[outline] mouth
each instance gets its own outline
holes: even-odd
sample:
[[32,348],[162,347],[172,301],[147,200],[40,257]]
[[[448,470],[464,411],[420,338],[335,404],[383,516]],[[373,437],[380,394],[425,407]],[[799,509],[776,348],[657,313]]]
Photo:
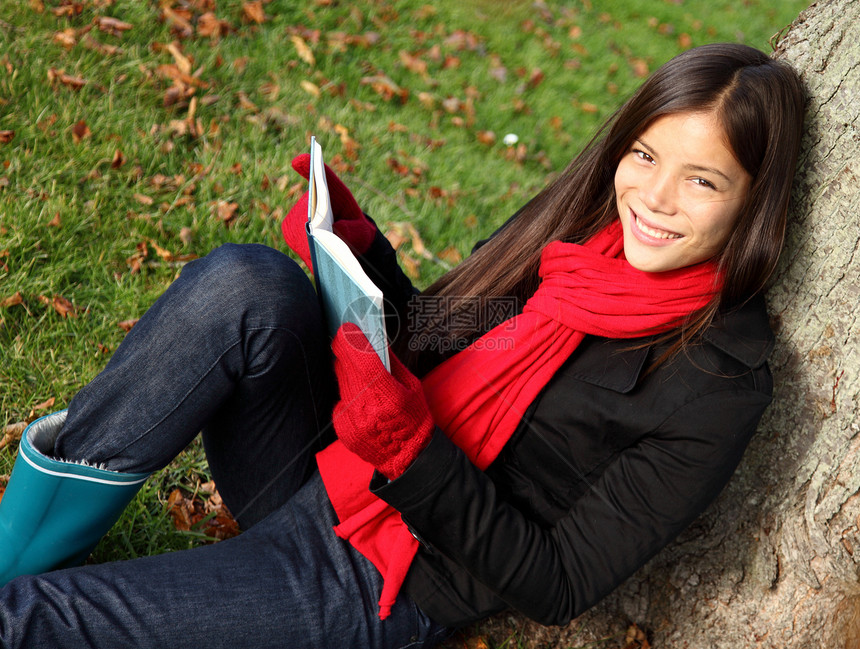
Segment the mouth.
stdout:
[[682,238],[682,234],[659,228],[646,222],[637,214],[631,208],[631,221],[633,225],[634,232],[643,235],[649,239],[665,242]]

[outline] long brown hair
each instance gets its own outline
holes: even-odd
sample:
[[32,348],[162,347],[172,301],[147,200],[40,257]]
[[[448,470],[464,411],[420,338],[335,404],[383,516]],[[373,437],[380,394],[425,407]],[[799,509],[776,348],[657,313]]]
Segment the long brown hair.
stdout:
[[724,278],[722,292],[671,335],[677,339],[671,354],[703,332],[719,309],[738,304],[762,290],[775,267],[783,243],[787,211],[801,135],[804,106],[803,84],[788,65],[773,60],[755,48],[737,44],[711,44],[688,50],[662,65],[606,123],[560,176],[524,206],[507,225],[465,261],[425,290],[421,296],[437,296],[440,309],[421,331],[408,331],[395,342],[395,352],[412,368],[420,371],[432,355],[414,340],[446,337],[445,349],[458,350],[496,325],[491,307],[479,315],[477,328],[457,328],[458,314],[478,296],[486,307],[496,298],[525,302],[539,286],[538,271],[541,250],[553,239],[581,243],[617,218],[614,187],[615,169],[636,138],[661,116],[685,112],[714,112],[720,121],[732,151],[753,180],[734,230],[717,261]]

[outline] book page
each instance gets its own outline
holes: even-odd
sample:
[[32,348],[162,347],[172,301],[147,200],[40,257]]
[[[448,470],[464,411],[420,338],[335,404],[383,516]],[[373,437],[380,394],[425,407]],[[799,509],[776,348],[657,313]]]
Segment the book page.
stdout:
[[309,190],[310,195],[308,219],[312,229],[320,229],[332,232],[334,219],[330,202],[321,147],[312,135],[311,140]]

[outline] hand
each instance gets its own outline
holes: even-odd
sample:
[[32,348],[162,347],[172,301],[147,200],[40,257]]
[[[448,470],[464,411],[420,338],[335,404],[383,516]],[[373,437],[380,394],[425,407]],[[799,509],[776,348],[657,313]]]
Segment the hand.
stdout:
[[[350,191],[330,168],[325,164],[326,180],[331,200],[334,217],[334,232],[348,243],[357,254],[362,254],[368,250],[376,235],[376,228],[364,215]],[[307,221],[309,195],[307,191],[290,210],[281,225],[283,235],[287,244],[309,267],[311,266],[305,225]],[[293,159],[292,167],[307,180],[310,173],[310,154],[302,154]]]
[[333,422],[338,438],[351,451],[374,466],[377,470],[391,480],[400,476],[430,441],[435,427],[426,402],[420,381],[392,354],[390,358],[392,371],[388,373],[362,331],[353,323],[345,323],[336,333],[332,345],[335,356],[334,367],[340,389],[341,400],[334,407]]

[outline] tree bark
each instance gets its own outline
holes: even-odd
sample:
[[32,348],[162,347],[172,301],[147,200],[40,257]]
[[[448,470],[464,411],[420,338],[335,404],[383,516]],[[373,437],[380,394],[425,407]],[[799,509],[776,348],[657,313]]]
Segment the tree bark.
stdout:
[[623,638],[610,646],[624,646],[624,632],[631,623],[647,631],[652,647],[676,649],[801,648],[860,649],[860,419],[857,404],[860,387],[860,323],[857,315],[860,302],[860,114],[860,1],[834,0],[813,5],[797,18],[779,44],[775,56],[795,66],[809,91],[804,137],[785,250],[768,297],[778,341],[770,362],[776,384],[774,400],[735,477],[716,503],[671,545],[597,607],[564,629],[545,629],[529,624],[524,634],[531,646],[577,647],[609,635]]

